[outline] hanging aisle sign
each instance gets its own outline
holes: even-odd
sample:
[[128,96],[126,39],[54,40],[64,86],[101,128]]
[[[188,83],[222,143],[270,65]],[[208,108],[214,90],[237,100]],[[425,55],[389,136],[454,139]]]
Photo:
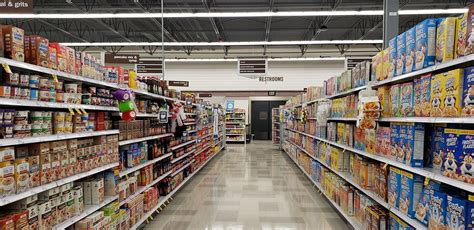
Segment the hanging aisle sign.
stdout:
[[139,61],[139,55],[137,54],[111,54],[107,53],[106,55],[105,53],[105,63],[122,64],[137,64]]
[[135,69],[137,73],[137,75],[142,76],[158,76],[162,77],[164,68],[163,62],[160,58],[156,60],[139,60],[137,64],[135,65]]
[[33,0],[3,0],[5,1],[0,1],[0,13],[13,14],[29,14],[33,13]]
[[239,59],[238,62],[238,74],[242,76],[263,76],[267,74],[268,67],[268,63],[267,59]]

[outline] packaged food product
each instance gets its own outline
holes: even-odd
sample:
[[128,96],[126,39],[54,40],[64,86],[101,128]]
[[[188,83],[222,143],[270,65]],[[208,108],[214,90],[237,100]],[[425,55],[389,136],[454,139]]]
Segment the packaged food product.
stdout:
[[49,58],[49,68],[57,70],[56,69],[58,68],[57,57],[57,51],[56,46],[52,46],[51,43],[49,47],[48,46]]
[[456,173],[456,178],[461,181],[472,184],[474,184],[474,167],[472,167],[474,160],[474,130],[459,130],[459,141],[458,150],[456,150],[454,156],[456,161],[456,165],[459,165]]
[[397,59],[397,38],[395,37],[389,41],[389,58],[390,66],[388,74],[388,78],[391,78],[397,75],[396,74]]
[[372,57],[371,68],[372,69],[371,74],[371,79],[378,81],[384,80],[382,78],[382,71],[380,67],[381,60],[382,54],[383,53],[379,52],[374,56]]
[[431,105],[430,116],[433,117],[440,117],[443,115],[444,105],[443,101],[445,100],[446,94],[445,88],[446,84],[445,83],[445,79],[443,74],[437,74],[431,78],[431,90],[430,94],[431,98]]
[[25,191],[29,188],[30,182],[29,167],[29,163],[27,159],[28,158],[19,158],[15,160],[15,175],[16,187],[17,193],[20,193]]
[[35,35],[31,36],[29,36],[31,53],[30,54],[30,63],[37,65],[39,65],[45,67],[49,67],[49,40],[45,38]]
[[447,230],[453,230],[466,229],[466,218],[467,204],[466,200],[461,198],[449,195],[447,195],[446,212],[446,220]]
[[400,113],[401,117],[412,117],[413,115],[413,103],[414,97],[413,86],[413,82],[408,82],[400,85]]
[[444,131],[445,146],[446,154],[444,159],[443,160],[443,169],[442,174],[447,177],[456,178],[457,176],[458,167],[456,159],[456,155],[458,155],[457,151],[459,151],[458,146],[460,142],[459,135],[459,130],[455,129],[451,129],[445,128]]
[[405,163],[413,167],[423,167],[424,151],[425,128],[423,124],[417,123],[406,123],[407,134],[405,140]]
[[445,84],[444,88],[446,93],[445,98],[442,102],[443,105],[441,106],[443,109],[441,114],[445,117],[458,117],[461,113],[461,105],[463,86],[462,87],[463,82],[464,70],[462,69],[454,69],[456,70],[451,70],[445,73],[444,74],[444,80],[443,80]]
[[467,21],[466,30],[465,42],[466,46],[464,55],[469,55],[474,53],[474,19],[474,6],[472,3],[468,8],[467,16],[466,21]]
[[409,73],[415,70],[415,62],[416,42],[416,27],[414,27],[406,31],[406,49],[405,68],[405,73]]
[[23,62],[25,58],[24,53],[24,30],[10,25],[2,25],[2,30],[4,45],[5,56],[14,60]]
[[382,109],[381,113],[382,117],[389,117],[391,116],[390,111],[390,86],[381,86],[383,87],[379,87],[377,90],[379,101],[381,105]]
[[437,29],[436,46],[436,63],[442,63],[453,59],[454,56],[455,40],[456,17],[448,17],[440,19]]
[[390,158],[394,160],[396,160],[400,147],[399,148],[400,138],[400,124],[398,123],[391,123],[390,126],[391,131],[390,138]]
[[405,123],[401,123],[399,126],[399,134],[398,138],[399,138],[398,144],[397,155],[396,160],[402,163],[405,163],[406,148],[405,143],[406,145],[407,133],[407,128]]
[[432,148],[432,168],[440,172],[442,168],[443,160],[444,158],[445,160],[445,145],[444,132],[444,128],[445,127],[437,125],[433,127],[433,131],[431,141],[432,145],[431,150]]
[[399,35],[398,35],[396,39],[397,41],[397,60],[395,76],[401,75],[405,73],[406,51],[406,32],[404,32]]
[[9,161],[11,161],[15,159],[15,148],[13,147],[4,147],[0,148],[0,162]]
[[446,229],[446,224],[445,220],[446,216],[446,212],[447,198],[446,194],[440,191],[434,191],[431,197],[429,205],[429,217],[428,226],[430,226],[430,229]]
[[474,6],[472,3],[468,8],[468,12],[465,13],[459,16],[457,20],[456,33],[456,47],[455,58],[465,56],[474,53],[474,37],[473,33],[474,15]]
[[430,102],[431,80],[431,74],[429,74],[421,77],[417,79],[415,79],[414,84],[414,116],[428,117],[430,114],[430,110],[431,106]]
[[[388,78],[388,76],[390,68],[389,56],[390,52],[389,48],[387,48],[382,51],[382,79],[384,80]],[[397,50],[397,54],[398,56],[398,52]],[[397,60],[398,62],[398,58],[397,56]]]
[[391,207],[395,207],[398,208],[399,206],[400,195],[401,179],[401,173],[399,169],[392,167],[390,167],[389,175],[388,188],[388,202]]
[[13,163],[9,161],[4,161],[6,162],[0,162],[0,179],[1,183],[0,192],[0,197],[3,197],[12,195],[16,193],[16,184],[14,176],[15,171],[15,167]]
[[420,23],[416,27],[416,41],[415,64],[415,69],[418,70],[435,64],[436,56],[436,34],[438,19],[426,19]]
[[407,215],[412,218],[415,216],[415,202],[418,202],[421,196],[423,185],[423,181],[424,181],[422,176],[401,170],[401,184],[400,193],[399,210],[403,213]]
[[392,117],[396,117],[400,116],[400,85],[398,84],[396,85],[392,85],[390,88],[390,109],[391,115]]
[[474,67],[469,67],[464,69],[464,77],[463,79],[464,81],[462,85],[463,91],[462,99],[461,103],[462,111],[462,116],[474,116]]

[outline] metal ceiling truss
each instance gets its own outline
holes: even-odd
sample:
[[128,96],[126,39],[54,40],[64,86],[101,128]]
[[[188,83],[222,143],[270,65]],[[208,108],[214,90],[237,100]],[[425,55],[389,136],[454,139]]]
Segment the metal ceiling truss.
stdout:
[[148,54],[152,56],[156,53],[161,46],[143,46],[142,49]]
[[[151,20],[153,24],[155,24],[156,27],[161,29],[162,27],[165,36],[170,40],[174,42],[178,42],[178,41],[175,37],[175,35],[169,32],[164,26],[163,24],[163,27],[160,21],[159,21],[155,18],[151,18],[148,20]],[[152,3],[157,1],[145,0],[134,0],[134,3],[138,6],[146,13],[150,13],[150,9],[152,8]],[[159,32],[153,34],[157,34],[160,38],[161,41],[161,33],[157,33]],[[155,36],[157,39],[157,40],[159,39]]]
[[382,17],[378,16],[368,16],[366,17],[359,17],[359,19],[351,26],[352,30],[349,30],[341,36],[344,39],[351,39],[349,40],[357,39],[361,37],[365,37],[367,33],[369,28],[374,28],[382,19]]
[[[267,41],[269,40],[270,34],[271,29],[272,17],[267,17],[265,23],[265,35],[264,40]],[[270,12],[273,11],[274,0],[269,0],[269,10]],[[263,51],[263,52],[264,57],[267,53],[267,45],[265,45]]]
[[346,45],[342,44],[343,45],[336,45],[336,47],[339,51],[341,55],[343,55],[349,50],[351,46],[350,45]]

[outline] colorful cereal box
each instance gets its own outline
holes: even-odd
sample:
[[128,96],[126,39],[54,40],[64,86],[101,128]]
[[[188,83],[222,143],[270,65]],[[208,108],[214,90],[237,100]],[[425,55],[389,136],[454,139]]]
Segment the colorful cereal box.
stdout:
[[364,143],[365,137],[364,133],[365,134],[363,129],[355,127],[355,131],[354,148],[363,151],[365,151],[365,141]]
[[445,91],[444,76],[443,74],[437,74],[431,78],[431,89],[430,93],[431,99],[431,103],[430,116],[433,117],[441,117],[443,113],[443,109],[444,109],[442,101],[444,101],[446,93]]
[[423,177],[419,175],[404,171],[405,170],[401,170],[401,184],[400,191],[399,210],[410,217],[414,217],[416,204],[418,203],[422,192],[423,184]]
[[396,76],[401,75],[405,73],[405,65],[406,59],[405,61],[406,55],[406,33],[404,32],[397,36],[397,57],[396,72],[395,74]]
[[431,196],[429,210],[429,217],[428,226],[430,226],[430,229],[445,229],[446,225],[445,221],[446,211],[447,197],[445,193],[438,191],[434,191],[432,195]]
[[415,64],[415,69],[417,70],[431,66],[435,64],[436,46],[436,32],[438,19],[427,19],[419,23],[416,27],[416,41]]
[[388,78],[391,78],[395,76],[397,60],[397,37],[393,38],[389,41],[389,61],[390,65],[388,74]]
[[406,31],[406,49],[405,68],[405,73],[409,73],[415,70],[415,62],[416,42],[416,28],[414,27]]
[[440,171],[442,170],[443,159],[445,158],[445,148],[444,130],[445,128],[441,126],[435,126],[433,127],[432,138],[432,147],[433,157],[432,155],[433,168]]
[[443,170],[442,174],[447,177],[456,178],[457,173],[458,169],[458,164],[456,160],[456,151],[458,151],[458,145],[460,142],[459,135],[459,130],[455,129],[451,129],[445,128],[444,131],[445,146],[446,154],[445,158],[443,160]]
[[439,192],[440,184],[441,183],[431,180],[429,182],[425,181],[423,190],[420,199],[415,208],[415,218],[426,225],[427,223],[428,225],[429,213],[429,205],[431,197],[431,195],[435,190]]
[[389,158],[390,156],[390,144],[391,138],[390,140],[391,131],[390,127],[380,127],[381,131],[381,137],[380,146],[381,154],[386,157]]
[[423,167],[423,163],[424,145],[425,128],[423,124],[417,123],[418,124],[412,123],[406,123],[406,138],[404,139],[405,145],[405,163],[413,167]]
[[391,123],[391,129],[390,140],[391,138],[390,145],[390,158],[394,160],[398,159],[397,158],[399,148],[400,132],[400,124],[396,123]]
[[457,173],[457,179],[467,183],[474,184],[474,130],[459,130],[459,140],[460,144],[458,147],[459,149],[455,153],[455,157],[457,164],[459,167]]
[[430,101],[431,79],[431,74],[427,74],[429,75],[425,75],[420,78],[416,79],[414,83],[414,116],[418,116],[427,117],[430,115],[430,108],[431,106]]
[[390,215],[389,224],[389,230],[399,230],[399,224],[398,224],[400,221],[398,217],[394,213],[390,212],[389,217]]
[[388,78],[389,70],[390,69],[389,54],[390,53],[389,48],[387,48],[383,50],[382,55],[382,77],[384,80]]
[[373,129],[365,129],[365,144],[366,150],[367,152],[375,154],[375,145],[377,144],[375,130]]
[[447,194],[446,219],[447,230],[455,230],[466,229],[466,214],[467,204],[466,200],[448,195]]
[[467,225],[467,229],[473,229],[474,227],[474,196],[473,194],[469,194],[468,196],[467,203],[467,217],[466,221]]
[[469,67],[464,69],[463,95],[461,103],[462,111],[462,116],[474,116],[474,67]]
[[390,111],[390,86],[382,86],[377,89],[378,96],[382,109],[381,116],[384,117],[389,117],[391,116]]
[[464,39],[464,43],[466,44],[464,55],[469,55],[474,53],[474,4],[471,4],[468,8],[467,16],[466,35]]
[[400,87],[400,113],[401,117],[412,117],[413,115],[413,105],[414,95],[413,86],[413,82],[406,82],[408,83],[401,84]]
[[383,80],[382,77],[382,64],[381,66],[382,60],[382,52],[378,52],[372,59],[372,65],[371,78],[377,80],[375,81],[379,81]]
[[454,55],[455,37],[456,17],[448,17],[440,19],[437,29],[436,46],[436,63],[440,63],[448,61],[453,59]]
[[407,136],[407,128],[405,123],[404,123],[399,126],[399,135],[397,155],[396,160],[402,163],[405,163],[406,145],[405,147]]
[[467,20],[468,14],[467,12],[458,16],[456,23],[456,34],[455,47],[454,58],[458,58],[464,56],[465,54],[466,49],[467,33],[467,26],[468,22]]
[[401,177],[401,173],[399,169],[398,168],[390,167],[389,177],[388,186],[388,202],[390,206],[399,208],[400,189]]
[[390,112],[392,117],[396,117],[400,116],[400,85],[396,84],[398,85],[392,85],[390,88]]
[[463,82],[464,70],[462,69],[455,69],[444,73],[444,80],[445,86],[444,86],[446,94],[445,98],[442,102],[443,114],[441,114],[445,117],[458,117],[461,113],[461,105],[462,91],[463,87],[462,86]]

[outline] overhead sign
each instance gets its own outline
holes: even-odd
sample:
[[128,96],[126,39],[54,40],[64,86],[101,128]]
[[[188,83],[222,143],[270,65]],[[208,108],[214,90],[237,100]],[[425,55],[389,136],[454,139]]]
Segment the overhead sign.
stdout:
[[16,14],[21,13],[19,14],[33,13],[33,0],[3,0],[5,1],[0,1],[0,13],[12,14]]
[[236,103],[232,100],[233,101],[226,101],[226,111],[233,111],[234,107],[234,103]]
[[371,61],[372,59],[368,57],[367,58],[361,57],[353,57],[355,58],[348,57],[345,62],[346,66],[346,70],[350,70],[354,68],[358,63],[365,61]]
[[238,62],[238,74],[244,76],[263,76],[267,74],[268,67],[268,63],[266,59],[239,59]]
[[268,91],[268,96],[276,96],[276,91]]
[[136,65],[136,71],[139,76],[162,76],[164,67],[163,62],[162,60],[139,60],[137,64]]
[[182,87],[189,87],[189,81],[169,81],[169,86]]
[[282,82],[284,81],[284,77],[259,77],[259,81],[262,82],[267,82],[269,81],[274,82]]
[[212,94],[210,93],[199,93],[199,97],[201,98],[208,97],[212,97]]
[[105,63],[122,64],[137,64],[139,61],[139,55],[137,54],[105,54]]

